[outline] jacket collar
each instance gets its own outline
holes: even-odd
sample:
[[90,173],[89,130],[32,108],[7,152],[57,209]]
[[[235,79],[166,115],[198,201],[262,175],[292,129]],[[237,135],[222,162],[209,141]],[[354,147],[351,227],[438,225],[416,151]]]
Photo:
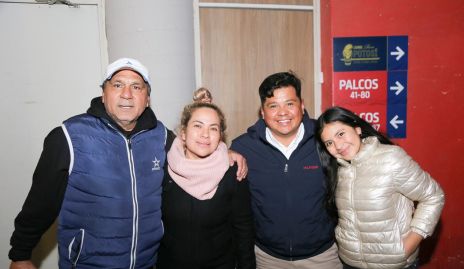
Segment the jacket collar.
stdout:
[[95,117],[99,118],[105,122],[116,128],[127,137],[129,137],[143,130],[154,129],[157,125],[157,119],[153,111],[149,106],[143,112],[137,121],[136,125],[132,131],[126,131],[122,128],[107,114],[106,110],[102,101],[102,97],[96,97],[92,99],[90,107],[87,111],[87,113]]
[[346,167],[351,165],[355,165],[361,163],[366,160],[370,158],[375,151],[379,144],[377,137],[373,136],[371,136],[366,138],[362,139],[360,151],[359,151],[351,162],[349,162],[343,159],[339,158],[337,158],[337,162],[342,166]]

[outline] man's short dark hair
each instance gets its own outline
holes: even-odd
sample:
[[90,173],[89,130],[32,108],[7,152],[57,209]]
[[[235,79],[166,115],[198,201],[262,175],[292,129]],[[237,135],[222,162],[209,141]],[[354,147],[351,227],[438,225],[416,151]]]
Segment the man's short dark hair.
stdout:
[[301,81],[293,71],[287,72],[281,72],[273,74],[267,77],[261,84],[259,88],[259,93],[262,106],[267,98],[273,97],[274,90],[285,87],[292,86],[295,88],[297,97],[301,100]]

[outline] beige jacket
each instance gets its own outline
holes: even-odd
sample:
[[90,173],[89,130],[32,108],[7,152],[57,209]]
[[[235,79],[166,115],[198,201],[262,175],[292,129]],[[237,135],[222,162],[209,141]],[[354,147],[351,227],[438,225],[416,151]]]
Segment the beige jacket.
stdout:
[[[418,250],[408,257],[405,256],[402,239],[408,232],[413,231],[425,237],[431,235],[437,223],[444,204],[444,194],[438,183],[415,162],[398,146],[380,144],[376,137],[369,137],[363,140],[361,150],[350,163],[339,159],[339,179],[336,194],[336,203],[339,214],[339,222],[335,232],[341,259],[349,265],[360,268],[403,268],[408,266],[417,258]],[[413,201],[419,201],[415,210]]]

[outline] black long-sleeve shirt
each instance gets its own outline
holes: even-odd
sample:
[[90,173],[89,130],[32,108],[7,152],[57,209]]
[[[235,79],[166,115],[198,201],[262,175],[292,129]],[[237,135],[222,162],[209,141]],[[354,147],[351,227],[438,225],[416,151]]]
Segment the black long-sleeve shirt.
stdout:
[[246,180],[236,181],[237,165],[228,169],[221,180],[213,197],[206,200],[198,200],[189,194],[173,181],[172,177],[166,171],[163,183],[163,197],[162,208],[163,222],[165,226],[165,234],[160,245],[157,268],[162,269],[181,269],[185,268],[196,269],[201,268],[234,269],[252,269],[256,268],[254,249],[254,230],[248,185]]
[[50,132],[45,139],[43,149],[37,166],[33,175],[32,186],[20,212],[15,220],[15,230],[10,240],[12,247],[9,253],[9,258],[14,261],[26,260],[30,259],[32,250],[37,244],[44,233],[53,223],[57,217],[62,204],[68,180],[68,172],[70,160],[70,155],[67,140],[61,127],[57,127]]

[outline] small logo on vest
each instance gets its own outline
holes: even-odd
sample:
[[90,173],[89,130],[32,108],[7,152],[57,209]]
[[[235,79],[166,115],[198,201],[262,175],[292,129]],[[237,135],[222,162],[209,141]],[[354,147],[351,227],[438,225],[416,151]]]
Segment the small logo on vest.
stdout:
[[302,168],[304,168],[304,170],[314,170],[319,168],[319,166],[317,165],[306,165]]
[[153,168],[151,169],[152,171],[159,170],[160,170],[160,164],[159,166],[160,160],[158,160],[155,156],[155,160],[151,162],[153,162]]

